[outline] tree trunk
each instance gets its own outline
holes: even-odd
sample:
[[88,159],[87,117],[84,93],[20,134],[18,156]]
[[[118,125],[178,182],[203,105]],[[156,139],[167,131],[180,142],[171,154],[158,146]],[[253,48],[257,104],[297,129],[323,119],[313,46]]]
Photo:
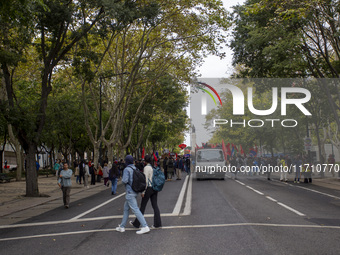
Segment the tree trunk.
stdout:
[[113,160],[113,155],[114,157],[113,153],[114,155],[113,150],[113,145],[109,145],[107,149],[108,149],[108,162],[111,162],[112,164]]
[[26,180],[26,196],[29,197],[38,197],[39,195],[38,183],[37,178],[38,177],[36,167],[35,155],[36,149],[36,145],[32,142],[28,144],[28,148],[26,152],[27,165]]
[[23,160],[24,157],[23,154],[22,148],[18,140],[14,135],[13,130],[11,125],[8,125],[8,129],[11,143],[14,145],[16,155],[17,167],[16,176],[16,180],[19,181],[21,180],[22,173],[24,169]]
[[95,167],[97,167],[98,163],[99,156],[100,142],[95,142],[97,143],[93,143],[93,162]]

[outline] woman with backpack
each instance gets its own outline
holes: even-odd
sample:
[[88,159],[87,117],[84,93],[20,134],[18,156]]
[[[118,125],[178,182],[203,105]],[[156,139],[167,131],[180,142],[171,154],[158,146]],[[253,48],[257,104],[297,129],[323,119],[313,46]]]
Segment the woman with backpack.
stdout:
[[[149,199],[151,200],[151,204],[154,211],[154,224],[151,228],[159,228],[162,226],[160,214],[160,211],[158,207],[157,200],[158,191],[154,191],[152,183],[154,170],[151,164],[151,158],[150,154],[145,156],[145,161],[147,165],[144,167],[144,171],[146,182],[147,183],[146,190],[141,194],[142,198],[140,210],[143,215],[145,211],[147,203],[148,203]],[[130,221],[130,224],[137,228],[141,227],[140,226],[140,223],[137,218],[133,221],[134,222]],[[164,181],[164,176],[163,179]]]

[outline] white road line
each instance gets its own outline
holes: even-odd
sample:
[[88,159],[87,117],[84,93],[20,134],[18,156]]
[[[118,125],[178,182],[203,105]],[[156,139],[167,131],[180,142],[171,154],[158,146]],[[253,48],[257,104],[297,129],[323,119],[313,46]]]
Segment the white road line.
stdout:
[[245,184],[237,180],[235,180],[236,182],[244,186],[245,186]]
[[246,186],[247,188],[261,195],[263,195],[265,194],[249,186]]
[[[157,231],[173,229],[183,229],[206,228],[229,227],[273,227],[290,228],[294,228],[327,229],[340,229],[340,226],[331,226],[309,225],[304,225],[282,224],[276,224],[254,223],[235,223],[233,224],[223,224],[201,225],[192,225],[170,226],[166,226],[156,230]],[[87,234],[91,233],[110,232],[116,232],[116,230],[111,228],[112,229],[100,229],[96,230],[78,231],[71,232],[55,233],[35,235],[15,237],[5,238],[0,239],[0,242],[9,241],[14,241],[18,240],[38,238],[49,237],[53,237],[71,235]],[[131,231],[136,231],[136,228],[126,228],[126,230]],[[118,233],[116,234],[125,235],[122,233]],[[153,229],[150,234],[154,231]]]
[[125,195],[127,193],[125,192],[121,194],[101,204],[81,214],[80,214],[77,216],[71,219],[71,220],[75,220],[80,218],[98,209],[115,200]]
[[186,201],[183,213],[180,215],[184,216],[187,216],[191,214],[192,197],[192,175],[190,175],[189,178],[189,183],[187,192]]
[[[76,223],[105,220],[114,219],[119,219],[123,218],[123,215],[114,215],[110,216],[97,217],[89,218],[75,219],[70,220],[54,221],[45,222],[31,223],[27,223],[8,225],[4,225],[0,226],[0,229],[5,229],[14,228],[43,226],[50,225],[66,224],[75,223]],[[171,217],[178,216],[171,213],[164,213],[160,215],[163,217]],[[147,218],[153,218],[155,214],[145,214],[144,217]],[[134,218],[135,216],[134,214],[130,214],[128,218]]]
[[292,185],[292,186],[303,189],[310,191],[326,196],[337,199],[340,199],[340,197],[339,197],[325,193],[321,192],[311,189],[295,185]]
[[[286,205],[268,196],[265,197],[270,200],[287,209],[291,211],[300,216],[306,216],[306,215]],[[255,189],[250,186],[246,185],[247,188],[261,195],[263,195],[265,194]]]
[[306,215],[288,206],[280,202],[277,202],[277,204],[295,213],[300,216],[306,216]]
[[187,175],[183,185],[179,196],[177,202],[173,211],[173,214],[178,215],[180,214],[180,212],[182,205],[186,189],[189,178],[189,176]]
[[278,202],[278,201],[268,196],[266,196],[266,198],[274,202]]

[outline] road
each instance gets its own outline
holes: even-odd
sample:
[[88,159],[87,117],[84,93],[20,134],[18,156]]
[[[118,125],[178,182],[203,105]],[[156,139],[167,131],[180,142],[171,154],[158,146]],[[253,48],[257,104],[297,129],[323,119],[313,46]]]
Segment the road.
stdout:
[[[283,183],[278,181],[268,181],[264,176],[238,176],[237,181],[230,177],[225,180],[207,180],[197,181],[193,175],[185,177],[185,173],[183,180],[167,182],[158,198],[159,206],[162,213],[163,228],[154,230],[144,235],[137,235],[134,229],[129,227],[125,233],[117,233],[114,228],[121,222],[124,199],[124,188],[120,184],[117,196],[112,196],[109,188],[95,195],[71,204],[70,209],[64,209],[62,206],[20,223],[0,227],[0,254],[152,254],[340,254],[340,191],[306,184]],[[146,213],[146,218],[149,225],[153,224],[152,208],[149,203]]]

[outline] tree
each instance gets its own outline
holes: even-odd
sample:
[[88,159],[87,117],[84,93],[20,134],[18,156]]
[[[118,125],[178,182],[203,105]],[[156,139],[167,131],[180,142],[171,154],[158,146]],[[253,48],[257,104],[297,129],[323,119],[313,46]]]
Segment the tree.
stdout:
[[[146,4],[146,8],[150,8],[153,10],[150,15],[126,26],[120,26],[120,30],[111,30],[103,36],[101,44],[93,44],[90,39],[86,45],[82,45],[82,50],[79,73],[82,77],[83,83],[84,106],[86,125],[95,152],[94,161],[97,162],[99,146],[103,142],[110,151],[118,142],[122,152],[129,147],[134,133],[139,123],[139,119],[148,100],[153,99],[162,78],[170,75],[181,81],[189,80],[195,65],[199,63],[206,52],[212,52],[218,55],[218,45],[224,41],[224,37],[218,33],[218,28],[226,29],[230,23],[223,19],[226,15],[219,2],[211,1],[210,5],[203,1],[185,1],[180,3],[156,1],[156,5]],[[103,127],[99,126],[100,106],[101,101],[105,109],[109,114],[107,119],[102,123]],[[130,117],[129,125],[120,125],[125,121],[130,105],[135,109],[134,115]],[[95,112],[91,112],[86,103],[92,99]],[[98,82],[103,85],[103,92],[98,94]],[[99,100],[101,94],[105,100]],[[92,97],[86,96],[89,91]],[[118,140],[123,136],[127,139]],[[196,14],[198,9],[201,15]],[[200,6],[196,11],[193,9]],[[91,58],[87,58],[90,54]]]
[[[112,2],[106,1],[84,1],[46,0],[43,5],[37,1],[22,1],[26,4],[22,6],[16,1],[10,1],[14,4],[9,13],[7,9],[1,10],[7,21],[3,30],[12,31],[12,33],[3,33],[1,39],[2,53],[6,51],[12,53],[1,57],[1,66],[4,84],[7,90],[9,115],[7,117],[14,128],[17,136],[26,154],[27,164],[26,196],[39,196],[37,173],[35,169],[35,155],[36,149],[39,144],[46,121],[46,112],[48,99],[53,87],[53,77],[60,67],[60,63],[69,63],[68,54],[80,40],[82,40],[97,23],[105,19],[127,18],[119,16],[115,11],[130,9],[129,1],[116,1]],[[23,110],[21,101],[16,100],[18,91],[22,88],[16,86],[15,73],[18,63],[22,62],[21,52],[29,63],[34,63],[36,68],[40,71],[40,78],[34,81],[35,92],[39,91],[31,102],[32,106],[29,112]],[[28,125],[22,125],[9,116],[13,116]],[[18,11],[25,23],[18,19]],[[21,30],[25,36],[21,38]]]

